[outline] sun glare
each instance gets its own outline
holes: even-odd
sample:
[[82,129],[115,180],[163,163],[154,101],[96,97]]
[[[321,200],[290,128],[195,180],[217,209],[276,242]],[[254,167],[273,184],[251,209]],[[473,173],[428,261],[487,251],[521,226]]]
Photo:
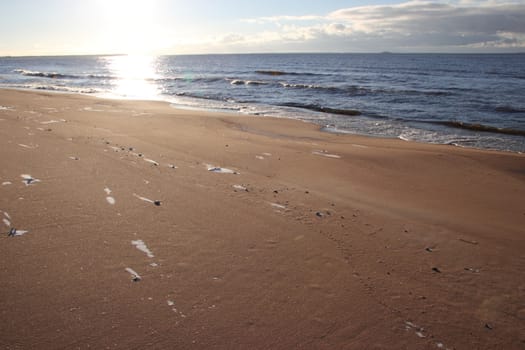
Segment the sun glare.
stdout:
[[101,24],[103,32],[103,39],[105,46],[113,52],[136,54],[145,54],[161,47],[161,42],[160,31],[157,22],[157,10],[156,1],[152,0],[98,0],[99,7],[105,22]]
[[116,77],[113,93],[118,96],[125,98],[138,99],[156,99],[160,93],[159,86],[154,82],[158,77],[156,70],[157,61],[156,57],[136,55],[125,55],[123,56],[112,56],[106,58],[108,67],[112,75]]

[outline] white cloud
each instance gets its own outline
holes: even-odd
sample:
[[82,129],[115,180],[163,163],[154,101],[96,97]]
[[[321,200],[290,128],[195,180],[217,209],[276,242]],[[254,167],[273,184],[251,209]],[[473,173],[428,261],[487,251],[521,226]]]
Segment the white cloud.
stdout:
[[244,37],[244,44],[254,43],[272,45],[277,49],[285,45],[298,50],[327,51],[381,51],[385,50],[404,51],[458,51],[486,49],[514,49],[525,50],[525,0],[502,3],[494,0],[481,2],[471,0],[449,1],[427,1],[416,0],[393,5],[381,5],[354,7],[337,10],[324,16],[277,16],[246,20],[245,23],[262,26],[274,26],[270,35],[267,29],[265,35],[254,34]]

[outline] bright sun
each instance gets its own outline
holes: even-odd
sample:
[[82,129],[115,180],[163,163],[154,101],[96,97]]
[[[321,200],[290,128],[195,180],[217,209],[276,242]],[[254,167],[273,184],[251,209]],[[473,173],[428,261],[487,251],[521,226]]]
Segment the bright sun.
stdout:
[[103,41],[107,47],[113,51],[118,51],[122,53],[146,53],[161,47],[161,42],[160,31],[157,22],[157,10],[156,1],[152,0],[98,0],[98,5],[104,19],[104,23],[100,23],[103,28]]

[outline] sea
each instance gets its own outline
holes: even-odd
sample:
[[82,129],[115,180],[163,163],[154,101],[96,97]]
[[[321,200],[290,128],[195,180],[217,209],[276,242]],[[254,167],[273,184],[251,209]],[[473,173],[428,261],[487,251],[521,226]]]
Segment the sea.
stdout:
[[525,152],[525,54],[403,54],[387,53],[365,54],[328,54],[245,54],[146,56],[137,55],[33,57],[0,57],[0,87],[86,94],[106,98],[163,100],[175,107],[230,112],[253,116],[265,116],[296,119],[318,124],[324,132],[355,134],[399,139],[410,141],[516,152]]

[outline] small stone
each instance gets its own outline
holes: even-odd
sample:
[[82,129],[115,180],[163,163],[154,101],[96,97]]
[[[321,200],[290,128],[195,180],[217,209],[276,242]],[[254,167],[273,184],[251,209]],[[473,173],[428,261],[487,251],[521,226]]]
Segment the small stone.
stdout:
[[485,328],[486,328],[490,330],[494,329],[493,328],[493,326],[491,324],[487,323],[485,324]]
[[161,205],[161,201],[157,200],[155,200],[154,203],[155,206],[160,206]]
[[437,273],[441,273],[441,270],[437,267],[433,267],[432,270],[433,271]]

